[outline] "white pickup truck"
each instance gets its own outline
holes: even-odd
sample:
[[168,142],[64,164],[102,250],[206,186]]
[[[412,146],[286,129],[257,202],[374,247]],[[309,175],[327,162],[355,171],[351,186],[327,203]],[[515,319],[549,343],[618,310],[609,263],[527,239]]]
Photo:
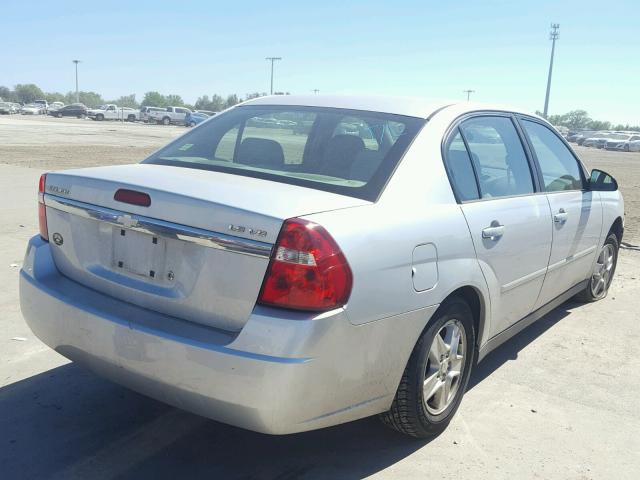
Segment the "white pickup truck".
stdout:
[[192,112],[188,109],[183,107],[178,107],[170,106],[161,111],[150,111],[148,115],[149,117],[149,122],[155,122],[159,124],[168,125],[173,124],[184,125],[185,121],[186,114]]
[[119,107],[114,104],[109,104],[105,105],[102,105],[94,109],[89,109],[87,112],[87,116],[96,121],[109,120],[120,120],[133,122],[140,119],[140,111],[138,110],[126,107]]

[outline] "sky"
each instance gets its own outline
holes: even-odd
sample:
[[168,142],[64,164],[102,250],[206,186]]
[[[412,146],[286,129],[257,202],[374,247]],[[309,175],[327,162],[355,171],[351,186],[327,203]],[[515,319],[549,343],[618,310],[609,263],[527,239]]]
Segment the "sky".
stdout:
[[550,54],[549,23],[560,23],[560,36],[557,42],[549,114],[558,114],[579,108],[587,110],[592,118],[640,125],[640,18],[637,0],[612,2],[536,1],[349,1],[289,2],[188,0],[176,1],[24,1],[3,0],[0,12],[0,86],[34,82],[44,90],[66,92],[75,90],[73,58],[83,60],[79,67],[80,90],[97,91],[107,100],[134,93],[140,101],[148,90],[181,95],[190,104],[202,95],[260,92],[269,91],[270,65],[264,57],[277,56],[284,58],[275,65],[274,90],[302,94],[353,94],[418,96],[433,99],[466,99],[465,89],[472,89],[474,101],[508,104],[532,112],[543,108]]

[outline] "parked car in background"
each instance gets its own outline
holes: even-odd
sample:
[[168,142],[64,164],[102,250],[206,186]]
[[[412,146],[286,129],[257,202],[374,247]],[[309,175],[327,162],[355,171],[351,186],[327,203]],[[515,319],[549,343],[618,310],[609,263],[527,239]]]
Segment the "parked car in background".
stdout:
[[584,139],[581,146],[587,147],[604,148],[606,141],[610,138],[611,132],[596,132],[589,137]]
[[625,151],[636,152],[640,151],[640,140],[632,140],[628,142],[627,141],[628,146],[628,150],[627,148],[624,149]]
[[120,107],[120,114],[123,120],[126,121],[133,122],[139,120],[140,120],[140,110],[129,107]]
[[82,104],[75,103],[70,105],[65,106],[55,111],[49,112],[49,114],[58,118],[66,117],[70,117],[85,118],[88,110],[86,106]]
[[211,116],[216,114],[214,112],[204,111],[195,111],[193,112],[189,112],[186,114],[184,124],[188,127],[193,127],[202,122]]
[[[587,171],[563,137],[544,119],[497,106],[397,98],[331,97],[268,96],[245,102],[206,121],[137,164],[51,172],[40,177],[38,201],[40,233],[30,240],[20,273],[21,312],[36,336],[64,356],[134,390],[219,421],[270,434],[286,434],[326,427],[381,413],[383,423],[413,437],[430,437],[443,432],[459,407],[474,366],[491,351],[572,297],[591,303],[605,297],[614,275],[623,233],[624,204],[615,179],[600,170]],[[307,134],[256,119],[313,121]],[[603,331],[616,334],[607,308],[591,310],[602,315]],[[581,332],[568,330],[567,344],[579,344]],[[481,417],[490,430],[491,415]]]
[[47,100],[41,99],[39,100],[35,100],[33,103],[40,106],[41,110],[41,113],[44,114],[48,113],[48,104]]
[[582,145],[583,142],[594,134],[598,132],[595,131],[583,131],[576,134],[573,141],[579,145]]
[[63,102],[56,101],[49,104],[48,108],[48,112],[55,111],[65,106]]
[[635,134],[624,133],[618,134],[612,134],[610,138],[606,142],[604,147],[608,150],[612,150],[631,151],[630,146],[630,142],[636,141],[640,140],[640,132]]
[[140,117],[140,111],[138,110],[127,107],[119,107],[114,104],[105,104],[107,105],[102,105],[94,109],[88,109],[87,116],[97,121],[110,120],[124,120],[132,122],[138,120]]
[[0,114],[14,114],[18,111],[13,103],[7,102],[0,102]]
[[160,107],[146,106],[142,106],[140,109],[140,120],[144,122],[145,123],[149,123],[150,119],[149,116],[149,112],[154,111],[165,111],[165,108]]
[[44,113],[42,105],[33,103],[24,106],[20,109],[20,113],[24,115],[39,115]]
[[173,124],[184,125],[186,114],[191,112],[190,110],[184,107],[178,107],[170,106],[160,111],[152,111],[148,112],[148,117],[150,121],[154,121],[159,124],[168,125]]
[[575,143],[576,139],[581,133],[581,132],[574,131],[570,131],[566,137],[567,141],[573,143]]

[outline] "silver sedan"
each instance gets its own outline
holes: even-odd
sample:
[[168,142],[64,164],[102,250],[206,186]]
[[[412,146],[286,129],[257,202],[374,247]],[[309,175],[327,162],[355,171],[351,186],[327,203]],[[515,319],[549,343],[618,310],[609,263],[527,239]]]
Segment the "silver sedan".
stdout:
[[612,280],[623,233],[623,201],[614,179],[603,171],[588,172],[560,134],[539,117],[492,105],[432,103],[414,99],[387,98],[274,96],[252,100],[209,119],[138,164],[53,172],[42,176],[39,187],[40,232],[29,243],[20,279],[21,310],[36,335],[62,355],[130,388],[210,418],[260,432],[283,434],[320,428],[378,414],[386,424],[411,436],[424,437],[441,433],[459,407],[473,367],[492,350],[561,303],[576,295],[587,302],[604,298]]

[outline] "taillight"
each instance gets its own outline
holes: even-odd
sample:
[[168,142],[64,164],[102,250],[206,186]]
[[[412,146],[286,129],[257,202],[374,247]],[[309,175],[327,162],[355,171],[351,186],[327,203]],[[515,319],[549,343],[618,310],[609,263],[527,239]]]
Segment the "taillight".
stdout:
[[289,219],[283,225],[274,248],[257,303],[285,308],[315,311],[324,311],[343,306],[349,298],[352,287],[352,273],[344,255],[334,240],[322,226],[302,219]]
[[46,174],[42,174],[39,180],[38,193],[38,208],[39,230],[40,235],[44,241],[48,241],[48,231],[46,213],[46,207],[44,203],[44,197],[46,182]]

